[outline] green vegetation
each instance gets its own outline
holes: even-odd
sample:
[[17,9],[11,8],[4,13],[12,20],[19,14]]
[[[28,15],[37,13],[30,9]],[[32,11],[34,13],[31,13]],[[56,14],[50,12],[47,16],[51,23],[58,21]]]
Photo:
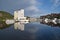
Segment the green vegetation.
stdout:
[[7,25],[5,22],[6,19],[13,19],[13,15],[12,15],[9,13],[4,11],[0,11],[0,29],[4,29],[5,28],[10,27],[10,25]]
[[53,12],[52,14],[44,15],[45,16],[40,16],[40,19],[46,19],[44,18],[53,19],[55,18],[60,19],[60,13],[56,13],[54,14]]
[[26,17],[27,21],[30,17],[28,16]]
[[0,29],[3,29],[11,26],[12,25],[7,25],[4,21],[0,21]]
[[0,21],[3,21],[7,19],[13,19],[13,15],[12,15],[9,13],[4,11],[0,11]]

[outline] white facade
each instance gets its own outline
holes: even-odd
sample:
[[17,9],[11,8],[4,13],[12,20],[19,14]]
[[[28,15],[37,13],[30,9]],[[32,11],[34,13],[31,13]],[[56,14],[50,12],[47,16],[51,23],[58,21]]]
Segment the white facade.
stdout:
[[14,17],[15,21],[17,18],[19,21],[20,18],[24,18],[24,10],[22,8],[21,10],[15,11],[14,12]]
[[14,20],[17,20],[18,18],[18,11],[14,11]]
[[21,21],[29,21],[25,19],[27,18],[25,17],[24,16],[24,9],[20,9],[22,10],[14,11],[14,20]]
[[24,14],[24,9],[20,9],[22,10],[18,11],[18,20],[22,20],[25,19]]

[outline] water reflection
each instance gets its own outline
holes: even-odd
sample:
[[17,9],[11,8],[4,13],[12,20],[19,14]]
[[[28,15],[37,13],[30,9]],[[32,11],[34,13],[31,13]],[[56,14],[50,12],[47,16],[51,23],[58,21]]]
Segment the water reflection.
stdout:
[[[23,31],[24,31],[24,28],[25,24],[30,23],[28,22],[14,22],[14,20],[8,20],[7,19],[6,24],[11,25],[9,24],[14,24],[14,29],[15,29],[18,30],[16,29]],[[43,21],[39,23],[43,24],[53,27],[60,27],[60,23],[55,22],[58,24],[52,23],[54,22],[50,22],[46,23],[45,21]],[[11,23],[11,21],[12,21],[12,22]]]
[[25,21],[16,22],[13,20],[6,20],[6,24],[14,24],[14,29],[18,29],[19,30],[24,31],[24,26],[26,23],[30,23],[28,21],[24,22]]
[[19,22],[15,23],[14,24],[14,29],[18,29],[22,31],[24,30],[24,24]]
[[53,27],[60,27],[60,23],[54,24],[56,23],[51,22],[45,23],[47,22],[41,22],[39,23],[43,24]]
[[14,29],[18,29],[19,30],[24,31],[24,25],[28,23],[29,22],[23,22],[25,23],[20,22],[16,22],[15,24],[14,22]]
[[[45,26],[48,24],[44,25],[46,23],[40,22],[43,24],[41,24],[37,22],[32,23],[26,22],[16,22],[15,22],[13,27],[13,25],[8,28],[4,30],[0,30],[0,37],[1,39],[5,39],[10,40],[8,39],[13,40],[60,40],[60,28],[58,28],[50,27],[50,24],[52,23],[48,23],[49,26]],[[10,25],[11,21],[10,23],[7,25]],[[28,23],[28,24],[27,25],[27,23]],[[25,26],[25,24],[26,24],[26,25]],[[55,23],[55,25],[56,25],[56,24]],[[6,25],[6,27],[7,27],[7,26]],[[3,31],[3,32],[2,33],[2,31]],[[22,33],[22,31],[23,31],[23,32]],[[2,37],[1,38],[1,36],[2,36]]]

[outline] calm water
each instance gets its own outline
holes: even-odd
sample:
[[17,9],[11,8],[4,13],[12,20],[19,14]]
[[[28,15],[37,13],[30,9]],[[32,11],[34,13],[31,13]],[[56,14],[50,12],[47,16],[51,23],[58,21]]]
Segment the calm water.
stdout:
[[0,40],[60,40],[60,30],[59,26],[55,27],[57,26],[49,26],[45,24],[42,24],[37,22],[31,23],[26,23],[28,24],[17,22],[19,23],[13,23],[15,24],[11,25],[10,26],[0,30]]

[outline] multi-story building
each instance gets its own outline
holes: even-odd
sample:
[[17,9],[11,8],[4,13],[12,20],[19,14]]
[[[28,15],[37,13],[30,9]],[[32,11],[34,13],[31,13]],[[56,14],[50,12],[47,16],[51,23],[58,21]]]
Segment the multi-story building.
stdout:
[[24,16],[24,9],[19,10],[15,11],[14,12],[14,20],[21,21],[29,21],[25,19],[27,18],[25,17]]

